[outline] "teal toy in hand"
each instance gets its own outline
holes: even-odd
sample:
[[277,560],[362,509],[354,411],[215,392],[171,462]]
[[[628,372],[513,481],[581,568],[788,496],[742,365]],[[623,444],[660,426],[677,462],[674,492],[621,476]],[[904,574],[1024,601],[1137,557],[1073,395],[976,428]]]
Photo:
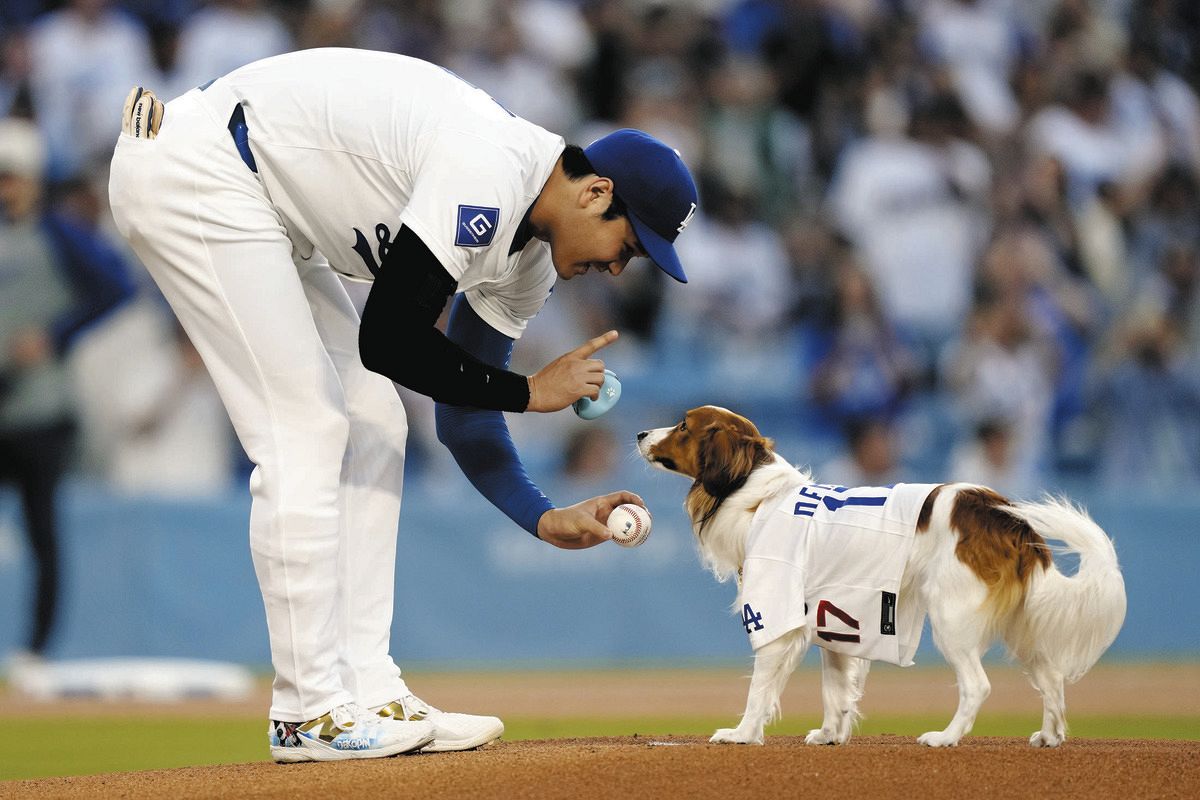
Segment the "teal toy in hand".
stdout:
[[622,387],[615,373],[606,369],[604,381],[600,388],[598,397],[595,401],[588,397],[581,398],[572,404],[572,408],[579,417],[586,420],[596,419],[611,409],[618,401],[621,395]]

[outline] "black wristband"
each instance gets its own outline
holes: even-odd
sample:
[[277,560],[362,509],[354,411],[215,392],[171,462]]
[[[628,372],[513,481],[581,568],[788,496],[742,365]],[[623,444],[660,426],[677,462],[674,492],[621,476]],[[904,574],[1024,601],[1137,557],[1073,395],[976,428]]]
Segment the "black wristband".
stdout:
[[457,289],[457,283],[420,239],[409,228],[401,228],[388,250],[378,271],[363,311],[359,337],[360,357],[367,368],[440,402],[503,411],[525,411],[529,401],[528,381],[524,376],[487,365],[447,338],[434,326],[447,300]]

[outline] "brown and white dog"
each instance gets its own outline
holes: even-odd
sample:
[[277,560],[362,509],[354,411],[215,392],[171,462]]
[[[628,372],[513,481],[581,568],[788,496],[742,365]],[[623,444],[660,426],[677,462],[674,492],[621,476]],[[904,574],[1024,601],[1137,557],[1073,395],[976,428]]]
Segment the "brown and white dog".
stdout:
[[[899,598],[918,600],[927,611],[935,643],[957,675],[959,708],[945,730],[924,733],[918,741],[927,746],[954,746],[969,731],[991,687],[980,660],[994,640],[1002,638],[1044,700],[1043,725],[1030,738],[1031,746],[1057,747],[1066,737],[1064,686],[1085,674],[1116,637],[1124,618],[1127,601],[1114,547],[1105,533],[1081,510],[1065,501],[1011,502],[986,487],[953,482],[932,489],[923,503],[900,581]],[[706,406],[690,410],[678,425],[638,433],[638,450],[648,462],[694,480],[685,502],[702,558],[721,581],[739,575],[746,557],[747,539],[756,510],[768,498],[812,483],[810,476],[787,463],[749,420],[723,408]],[[758,648],[745,712],[737,728],[718,730],[710,741],[721,743],[762,743],[764,727],[779,714],[779,698],[789,676],[814,639],[813,626],[805,624]],[[809,744],[844,744],[849,740],[871,661],[822,648],[824,723],[805,738]],[[1068,578],[1056,569],[1045,538],[1060,540],[1081,558],[1077,574]]]

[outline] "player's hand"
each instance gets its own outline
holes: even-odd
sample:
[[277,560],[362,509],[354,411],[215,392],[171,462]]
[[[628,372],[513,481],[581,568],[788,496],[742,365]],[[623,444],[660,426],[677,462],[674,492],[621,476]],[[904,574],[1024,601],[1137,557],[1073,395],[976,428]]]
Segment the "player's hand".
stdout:
[[625,490],[589,499],[568,507],[551,509],[543,514],[538,523],[538,537],[557,547],[565,549],[582,549],[594,546],[610,539],[612,535],[605,524],[613,509],[620,504],[631,503],[644,506],[644,501],[636,494]]
[[577,348],[557,358],[528,379],[530,396],[526,411],[551,412],[563,409],[585,396],[596,400],[604,380],[604,361],[590,358],[595,352],[618,339],[618,331],[612,330],[594,338]]

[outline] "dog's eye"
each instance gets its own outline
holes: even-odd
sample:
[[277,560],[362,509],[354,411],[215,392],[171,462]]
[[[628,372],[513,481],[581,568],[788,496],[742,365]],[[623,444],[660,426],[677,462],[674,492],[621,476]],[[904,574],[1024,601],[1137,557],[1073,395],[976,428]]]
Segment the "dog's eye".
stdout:
[[682,421],[679,426],[679,430],[682,432],[687,430],[687,425],[686,421]]

